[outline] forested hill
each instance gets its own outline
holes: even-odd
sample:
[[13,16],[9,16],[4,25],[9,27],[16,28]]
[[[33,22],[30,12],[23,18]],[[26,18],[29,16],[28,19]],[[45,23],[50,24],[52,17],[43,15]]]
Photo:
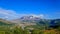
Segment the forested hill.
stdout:
[[11,22],[4,19],[0,19],[0,26],[11,26],[15,24]]

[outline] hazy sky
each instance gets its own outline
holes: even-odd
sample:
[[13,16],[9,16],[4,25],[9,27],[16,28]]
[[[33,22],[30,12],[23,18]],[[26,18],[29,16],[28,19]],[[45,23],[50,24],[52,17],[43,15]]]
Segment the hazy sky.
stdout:
[[45,18],[53,19],[60,18],[60,0],[0,0],[0,17],[5,18],[5,17],[8,18],[9,17],[10,19],[10,16],[12,20],[12,18],[16,18],[26,14],[28,15],[31,14],[38,16],[40,15],[44,17]]

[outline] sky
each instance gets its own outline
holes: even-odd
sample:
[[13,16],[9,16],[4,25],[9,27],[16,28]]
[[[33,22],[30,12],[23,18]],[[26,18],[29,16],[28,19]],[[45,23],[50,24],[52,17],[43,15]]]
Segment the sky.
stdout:
[[32,15],[39,16],[43,17],[47,19],[60,19],[60,0],[0,0],[0,18],[12,19],[19,18],[22,16],[27,15]]

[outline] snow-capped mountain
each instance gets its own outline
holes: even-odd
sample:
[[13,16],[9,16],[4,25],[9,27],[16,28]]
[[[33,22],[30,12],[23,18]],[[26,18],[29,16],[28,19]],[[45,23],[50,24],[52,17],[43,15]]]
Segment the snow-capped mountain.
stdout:
[[34,21],[34,23],[39,21],[43,18],[38,17],[40,16],[30,15],[25,15],[27,16],[23,16],[17,19],[12,20],[15,22],[28,22],[33,23]]
[[30,15],[28,16],[23,16],[19,19],[24,20],[40,20],[41,18],[37,16]]

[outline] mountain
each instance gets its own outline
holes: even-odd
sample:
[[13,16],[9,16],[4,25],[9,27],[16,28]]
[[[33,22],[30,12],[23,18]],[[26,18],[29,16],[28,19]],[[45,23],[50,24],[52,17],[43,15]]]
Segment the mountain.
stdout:
[[60,19],[53,19],[55,20],[51,20],[50,25],[50,27],[55,27],[53,28],[60,27]]
[[28,16],[23,16],[20,18],[14,20],[12,21],[19,22],[31,22],[29,23],[33,22],[36,22],[40,20],[41,18],[37,16],[30,15]]
[[41,18],[37,16],[30,15],[28,16],[23,16],[17,19],[12,20],[11,22],[16,23],[20,25],[22,24],[25,25],[36,25],[36,23],[40,21]]
[[40,20],[40,17],[35,16],[31,15],[27,16],[24,16],[19,19],[26,20]]

